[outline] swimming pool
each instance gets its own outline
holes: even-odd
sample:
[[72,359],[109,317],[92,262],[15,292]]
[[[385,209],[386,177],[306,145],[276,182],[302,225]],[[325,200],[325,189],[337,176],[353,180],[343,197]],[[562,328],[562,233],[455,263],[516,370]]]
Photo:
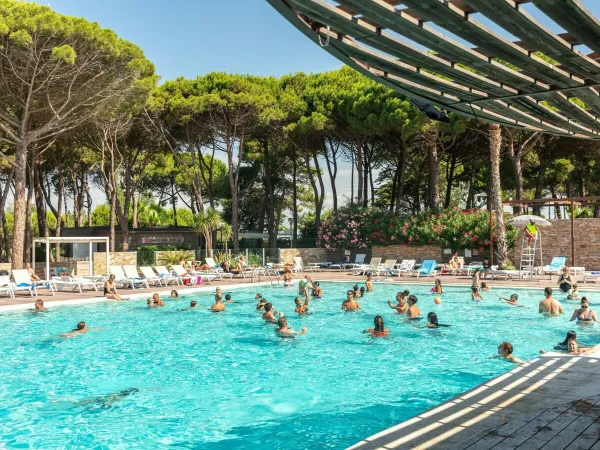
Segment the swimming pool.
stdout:
[[[256,287],[231,290],[235,304],[229,304],[224,314],[209,313],[212,294],[195,294],[167,301],[164,308],[146,309],[145,300],[52,308],[46,313],[2,313],[0,333],[0,447],[12,448],[25,445],[31,448],[162,448],[166,447],[215,449],[236,448],[343,448],[410,417],[513,367],[510,363],[491,358],[500,342],[506,340],[514,344],[516,355],[527,360],[536,357],[540,348],[550,349],[571,329],[577,330],[581,342],[596,344],[600,339],[595,327],[579,327],[567,321],[578,302],[562,300],[566,313],[563,317],[545,318],[536,313],[542,290],[518,290],[524,309],[498,303],[498,296],[508,296],[514,291],[493,289],[482,303],[471,302],[468,287],[445,287],[442,305],[435,305],[428,286],[376,284],[376,291],[361,299],[362,312],[346,314],[339,309],[346,290],[354,283],[322,283],[324,298],[310,303],[311,316],[297,318],[292,311],[296,288]],[[386,299],[407,288],[417,295],[422,312],[436,311],[440,322],[453,325],[447,329],[429,330],[413,327],[387,306]],[[255,310],[254,294],[258,291],[287,315],[294,328],[307,327],[309,333],[294,340],[276,338],[272,325],[264,324]],[[372,338],[360,332],[372,326],[375,314],[382,314],[391,333],[391,338]],[[56,338],[84,319],[94,331],[71,339]],[[184,310],[192,299],[199,300],[200,310]],[[596,296],[588,295],[594,309]]]

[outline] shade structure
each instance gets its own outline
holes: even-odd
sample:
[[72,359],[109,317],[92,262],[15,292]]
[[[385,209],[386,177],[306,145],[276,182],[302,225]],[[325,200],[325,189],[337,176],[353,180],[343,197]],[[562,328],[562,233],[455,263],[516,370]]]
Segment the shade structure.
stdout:
[[514,217],[508,220],[507,223],[517,227],[524,226],[528,225],[532,221],[539,227],[547,227],[551,226],[551,222],[539,216],[535,215],[522,215]]
[[[600,22],[576,0],[270,0],[266,0],[283,16],[311,39],[340,60],[375,80],[426,105],[434,105],[441,109],[484,121],[549,133],[589,139],[600,139],[600,124],[597,119],[600,114]],[[559,34],[553,32],[525,10],[524,3],[533,3],[538,10],[566,32]],[[483,24],[492,21],[507,33],[497,32]],[[584,51],[577,48],[583,45],[591,50]]]

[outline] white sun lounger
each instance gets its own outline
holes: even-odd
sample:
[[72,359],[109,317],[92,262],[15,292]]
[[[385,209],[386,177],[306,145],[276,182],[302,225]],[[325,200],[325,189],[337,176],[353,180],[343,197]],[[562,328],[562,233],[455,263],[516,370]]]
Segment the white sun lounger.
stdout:
[[37,288],[47,288],[54,296],[54,290],[52,285],[47,281],[32,281],[28,272],[26,269],[18,269],[16,270],[12,270],[11,274],[12,274],[14,281],[13,287],[13,292],[22,291],[26,291],[32,296],[35,294],[37,297]]
[[600,271],[591,271],[593,272],[588,272],[584,274],[583,281],[585,284],[588,280],[590,281],[594,281],[595,283],[595,280],[600,279]]
[[4,293],[8,294],[10,298],[14,298],[14,293],[12,284],[10,280],[10,277],[5,275],[6,276],[0,276],[0,293]]
[[188,274],[184,267],[181,265],[173,265],[172,267],[176,275],[183,279],[187,279],[191,281],[196,282],[197,277],[201,277],[203,283],[205,280],[210,284],[216,277],[215,275],[201,274],[192,275],[194,274]]
[[161,285],[167,286],[167,280],[160,276],[155,273],[153,269],[149,266],[144,266],[139,268],[145,279],[150,283],[156,286],[163,286]]
[[412,259],[410,260],[403,260],[398,268],[392,270],[392,273],[399,275],[397,276],[399,277],[404,273],[410,274],[412,270],[413,270],[416,263],[416,260]]
[[219,265],[215,263],[214,258],[208,257],[206,257],[205,260],[207,265],[211,266],[214,268],[214,272],[208,271],[205,273],[209,274],[213,273],[220,277],[221,282],[223,280],[223,276],[227,276],[230,280],[233,278],[233,274],[229,272],[225,272]]
[[115,282],[119,284],[124,288],[130,286],[135,290],[137,285],[147,286],[147,282],[140,280],[138,275],[135,279],[131,279],[127,277],[122,267],[123,266],[109,266],[109,273],[115,276]]
[[364,264],[360,266],[352,268],[353,274],[358,275],[364,274],[367,272],[376,272],[380,269],[381,263],[382,258],[378,257],[372,257],[369,264]]
[[366,259],[366,254],[356,254],[354,263],[346,263],[334,264],[330,265],[330,268],[339,268],[340,270],[345,269],[351,269],[358,266],[364,265],[365,257]]
[[166,268],[166,266],[155,266],[155,269],[159,277],[165,281],[166,285],[168,285],[168,283],[173,282],[178,285],[183,285],[183,281],[182,277],[175,275]]
[[122,265],[123,269],[127,278],[136,282],[149,289],[149,280],[144,277],[140,277],[137,269],[135,265]]
[[388,259],[382,264],[379,267],[375,272],[375,273],[378,277],[380,273],[383,273],[387,275],[393,275],[394,273],[393,271],[396,264],[397,260],[392,260]]

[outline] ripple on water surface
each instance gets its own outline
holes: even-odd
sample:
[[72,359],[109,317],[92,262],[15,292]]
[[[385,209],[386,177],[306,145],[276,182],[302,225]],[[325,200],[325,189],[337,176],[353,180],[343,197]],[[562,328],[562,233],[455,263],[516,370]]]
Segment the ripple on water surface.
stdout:
[[[133,446],[217,449],[234,448],[343,448],[410,417],[513,367],[492,357],[500,341],[512,341],[517,356],[528,360],[562,340],[569,329],[576,329],[583,343],[600,343],[595,327],[579,327],[567,321],[578,302],[564,302],[566,315],[547,319],[536,313],[541,291],[520,290],[521,309],[498,303],[498,296],[508,297],[513,291],[493,289],[480,304],[471,301],[468,287],[445,288],[442,305],[435,305],[427,286],[408,286],[418,297],[422,312],[436,311],[440,322],[451,324],[449,328],[430,330],[417,328],[389,309],[386,300],[407,287],[376,284],[376,291],[361,299],[362,312],[345,314],[339,308],[349,284],[323,283],[324,299],[310,302],[310,316],[294,317],[295,288],[260,287],[260,292],[288,317],[292,327],[308,327],[308,335],[285,340],[275,337],[273,325],[264,324],[255,309],[254,290],[232,290],[234,301],[222,315],[208,312],[213,295],[197,294],[166,301],[165,308],[147,309],[143,300],[52,308],[44,314],[8,313],[0,315],[0,405],[0,441],[4,447],[57,448],[127,448]],[[376,314],[383,315],[391,337],[375,339],[360,333],[371,325]],[[82,319],[95,331],[71,339],[57,338]],[[198,300],[199,310],[185,310],[191,299]],[[592,309],[598,294],[591,294]]]

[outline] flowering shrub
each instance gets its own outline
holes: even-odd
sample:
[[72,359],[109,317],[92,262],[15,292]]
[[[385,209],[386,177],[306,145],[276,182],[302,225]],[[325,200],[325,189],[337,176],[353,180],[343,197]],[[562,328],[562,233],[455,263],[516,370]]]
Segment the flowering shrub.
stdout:
[[[376,245],[433,245],[446,248],[459,249],[477,249],[483,251],[490,246],[489,215],[487,211],[474,209],[462,211],[457,208],[434,212],[423,212],[416,215],[399,217],[387,211],[382,211],[374,208],[364,209],[343,208],[331,213],[322,223],[318,233],[317,244],[330,250],[353,249],[362,249]],[[517,235],[517,229],[505,223],[508,246],[513,248]],[[495,217],[492,217],[492,230],[496,226]],[[497,237],[494,233],[492,238],[496,243]]]

